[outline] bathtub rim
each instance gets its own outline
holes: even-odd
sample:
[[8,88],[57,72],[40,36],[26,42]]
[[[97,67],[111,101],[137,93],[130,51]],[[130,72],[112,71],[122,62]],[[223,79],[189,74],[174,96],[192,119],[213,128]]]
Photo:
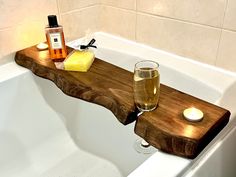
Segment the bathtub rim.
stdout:
[[[153,60],[159,62],[160,64],[177,71],[185,75],[188,73],[188,76],[200,82],[205,79],[204,85],[205,83],[208,87],[216,89],[218,92],[222,93],[226,90],[232,85],[235,80],[236,76],[236,72],[230,71],[210,64],[204,63],[200,61],[185,57],[159,49],[140,43],[107,33],[103,32],[96,32],[88,36],[97,39],[96,44],[98,48],[103,48],[119,52],[143,59]],[[83,43],[84,39],[88,41],[87,37],[81,37],[83,38],[76,39],[67,43],[68,46],[73,47],[74,44]],[[219,80],[224,80],[224,84],[220,84]],[[213,77],[218,77],[221,78],[217,80]],[[95,48],[91,50],[96,50]]]
[[[192,65],[196,65],[204,68],[204,69],[206,73],[208,69],[215,72],[216,73],[223,74],[226,82],[226,84],[221,84],[220,85],[218,81],[215,82],[210,79],[209,80],[210,85],[214,87],[215,85],[219,86],[217,88],[222,92],[226,91],[231,85],[235,83],[235,81],[236,73],[219,68],[206,64],[201,63],[197,61],[193,61],[189,59],[174,55],[174,54],[167,53],[163,51],[159,51],[158,49],[154,49],[148,46],[142,44],[138,44],[134,42],[107,34],[102,32],[99,32],[94,34],[98,36],[97,37],[102,39],[107,37],[108,39],[104,39],[103,43],[99,44],[106,48],[107,42],[105,41],[109,42],[112,40],[117,39],[119,44],[113,43],[115,47],[117,45],[121,47],[116,49],[121,52],[128,51],[130,47],[131,52],[137,49],[138,48],[142,48],[143,46],[145,50],[141,50],[141,55],[143,55],[142,52],[146,50],[151,52],[150,56],[154,55],[156,53],[154,52],[159,52],[163,55],[166,55],[168,59],[168,57],[175,56],[181,59],[177,61],[184,64],[179,64],[178,70],[182,70],[187,69],[188,71],[187,64],[188,63],[192,63]],[[14,61],[10,60],[10,61],[1,65],[0,66],[0,83],[6,80],[23,75],[25,73],[30,72],[30,71],[24,68],[17,65],[16,65]],[[184,170],[189,167],[189,166],[192,161],[187,159],[180,158],[180,160],[178,160],[176,164],[180,168],[175,169],[175,176],[179,174],[182,170]],[[165,159],[171,158],[173,157],[158,151],[158,152],[154,154],[157,156],[152,156],[143,163],[154,163],[153,159],[160,161],[159,156],[160,158],[160,154]],[[200,154],[201,157],[211,151],[212,147],[207,147],[207,152],[203,154]],[[215,143],[216,143],[220,141],[225,137],[223,135],[220,135]],[[169,61],[164,64],[168,65],[170,63],[174,65],[175,62]],[[126,42],[128,43],[124,46],[125,45],[120,45],[120,42]],[[195,78],[196,78],[196,73],[189,74]],[[142,170],[142,165],[138,167],[136,168]],[[150,170],[144,166],[145,170]],[[112,48],[112,46],[108,46],[108,48]],[[131,44],[135,46],[132,48]],[[133,176],[132,174],[132,177],[139,177],[137,176]],[[131,177],[131,174],[128,176]],[[130,52],[127,53],[130,54]],[[137,55],[139,54],[138,52]]]
[[[146,167],[146,164],[153,164],[157,165],[159,161],[160,165],[164,164],[168,164],[169,165],[171,160],[173,162],[172,166],[168,166],[173,169],[175,169],[170,171],[169,170],[170,174],[166,174],[166,173],[159,174],[161,172],[157,170],[157,174],[153,173],[156,177],[160,175],[161,177],[162,175],[169,176],[176,176],[180,174],[182,172],[188,169],[191,165],[193,161],[194,160],[187,159],[180,157],[175,156],[163,153],[163,152],[158,151],[150,157],[142,164],[135,169],[136,170],[140,170],[146,172],[146,171],[150,171],[150,169]],[[3,73],[8,73],[9,75],[9,77],[5,78],[6,81],[12,79],[13,79],[16,77],[21,77],[25,75],[23,74],[29,74],[27,73],[34,74],[29,71],[29,70],[17,65],[16,63],[12,61],[1,66],[0,67],[0,74]],[[130,175],[129,173],[129,177],[140,177],[135,175],[137,175],[138,174],[133,175],[132,171]],[[208,150],[206,151],[211,151],[211,147],[206,149]],[[11,73],[12,69],[16,71],[16,72]],[[202,155],[203,154],[198,155],[201,157]],[[4,70],[1,69],[4,68]]]

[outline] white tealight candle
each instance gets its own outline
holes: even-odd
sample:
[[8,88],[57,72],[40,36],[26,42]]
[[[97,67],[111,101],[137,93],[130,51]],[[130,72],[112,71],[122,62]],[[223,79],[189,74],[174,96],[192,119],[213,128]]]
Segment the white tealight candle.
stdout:
[[185,109],[183,112],[183,114],[186,120],[194,122],[202,120],[204,115],[202,111],[196,108],[192,107],[191,108]]
[[49,47],[48,46],[46,43],[42,42],[40,43],[36,46],[38,50],[45,50]]

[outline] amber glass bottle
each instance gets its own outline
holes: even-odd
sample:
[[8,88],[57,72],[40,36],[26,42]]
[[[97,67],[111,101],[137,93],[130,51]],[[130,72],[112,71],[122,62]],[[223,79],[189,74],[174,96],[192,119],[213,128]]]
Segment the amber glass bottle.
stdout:
[[45,29],[46,37],[49,48],[50,58],[54,61],[62,61],[66,58],[67,54],[63,30],[62,26],[58,25],[57,19],[56,15],[49,15],[48,18],[48,25]]

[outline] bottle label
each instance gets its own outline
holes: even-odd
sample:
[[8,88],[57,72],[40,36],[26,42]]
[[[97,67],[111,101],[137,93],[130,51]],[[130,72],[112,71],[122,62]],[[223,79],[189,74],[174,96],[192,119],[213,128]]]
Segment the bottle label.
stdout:
[[53,49],[62,49],[62,42],[61,35],[58,31],[58,33],[51,33],[49,34],[50,38],[51,45]]

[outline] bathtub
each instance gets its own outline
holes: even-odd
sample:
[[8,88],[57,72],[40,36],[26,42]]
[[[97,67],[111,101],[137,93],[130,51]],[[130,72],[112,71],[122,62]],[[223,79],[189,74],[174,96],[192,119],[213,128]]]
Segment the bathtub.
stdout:
[[[93,51],[97,57],[126,69],[132,71],[135,63],[142,59],[150,59],[159,62],[160,66],[161,82],[167,85],[197,97],[231,110],[231,116],[228,124],[201,153],[198,157],[192,160],[167,154],[155,149],[152,154],[138,153],[135,148],[136,141],[140,139],[134,132],[134,123],[125,126],[120,123],[110,111],[101,106],[83,101],[66,95],[50,81],[37,77],[28,70],[19,66],[10,58],[0,66],[0,158],[0,177],[126,177],[145,177],[204,176],[230,176],[236,174],[235,164],[236,158],[234,151],[236,147],[234,140],[236,136],[235,124],[236,108],[236,100],[233,96],[236,92],[236,74],[230,72],[175,55],[105,33],[99,32],[94,35],[98,49]],[[67,44],[72,47],[83,39],[78,39]]]

